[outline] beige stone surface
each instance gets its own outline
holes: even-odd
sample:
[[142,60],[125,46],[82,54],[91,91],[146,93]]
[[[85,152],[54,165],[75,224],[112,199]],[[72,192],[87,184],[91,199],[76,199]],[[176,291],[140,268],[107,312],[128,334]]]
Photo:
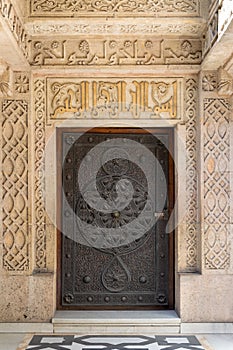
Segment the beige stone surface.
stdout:
[[54,275],[50,274],[42,274],[44,275],[24,276],[5,276],[5,278],[1,278],[0,285],[1,294],[0,303],[0,318],[1,322],[49,322],[53,316],[54,312],[55,304],[53,292],[54,284]]
[[233,276],[224,274],[218,275],[213,274],[203,275],[195,274],[197,275],[181,274],[180,277],[180,288],[181,292],[180,299],[180,315],[182,322],[233,322],[233,301],[232,294]]

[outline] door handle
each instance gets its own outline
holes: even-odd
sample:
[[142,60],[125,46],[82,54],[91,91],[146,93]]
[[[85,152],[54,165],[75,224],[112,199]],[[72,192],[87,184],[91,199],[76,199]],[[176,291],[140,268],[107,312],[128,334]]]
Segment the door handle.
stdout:
[[164,211],[162,212],[155,212],[154,214],[155,218],[161,219],[168,220],[169,216],[169,212],[168,209],[164,209]]
[[165,217],[165,213],[163,212],[155,212],[154,215],[156,218],[160,218],[160,217],[164,218]]

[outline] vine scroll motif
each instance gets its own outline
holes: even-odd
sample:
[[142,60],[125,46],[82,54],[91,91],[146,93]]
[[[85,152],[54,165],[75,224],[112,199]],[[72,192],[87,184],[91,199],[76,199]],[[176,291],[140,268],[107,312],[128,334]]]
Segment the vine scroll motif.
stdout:
[[36,80],[34,85],[35,93],[35,99],[34,103],[35,109],[35,216],[36,238],[36,260],[35,264],[37,269],[46,269],[46,221],[45,217],[44,196],[43,198],[45,187],[44,168],[45,166],[44,160],[45,138],[45,85],[44,80],[40,80]]
[[28,103],[22,100],[4,100],[2,108],[2,197],[3,231],[3,266],[6,271],[24,272],[29,270],[30,250],[30,242],[28,222]]
[[187,116],[186,129],[186,152],[187,150],[186,169],[187,174],[186,181],[186,203],[187,207],[186,212],[186,262],[187,268],[191,270],[196,270],[197,268],[197,209],[197,174],[196,135],[197,102],[197,81],[193,78],[191,78],[186,80],[186,112]]
[[144,16],[152,16],[158,13],[168,16],[183,16],[188,14],[191,15],[199,15],[199,0],[185,0],[181,1],[175,0],[157,0],[159,1],[141,0],[132,1],[124,0],[102,0],[98,1],[92,0],[79,0],[75,1],[71,0],[55,0],[51,1],[43,0],[31,0],[31,16],[50,15],[54,13],[64,16],[88,16],[92,15],[97,16],[110,16],[116,15],[123,16],[136,15],[141,17]]
[[229,107],[227,100],[223,99],[218,99],[208,98],[204,100],[204,222],[205,226],[204,231],[204,248],[205,268],[212,270],[223,270],[228,268],[230,264],[230,248],[229,239],[230,229],[229,225],[230,221],[230,209],[229,204],[230,200],[229,196],[230,190],[230,175],[229,171],[230,155]]

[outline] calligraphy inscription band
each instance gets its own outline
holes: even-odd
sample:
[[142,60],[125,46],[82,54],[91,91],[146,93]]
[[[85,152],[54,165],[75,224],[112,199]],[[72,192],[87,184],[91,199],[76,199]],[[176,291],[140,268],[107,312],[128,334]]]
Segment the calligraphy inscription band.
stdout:
[[151,38],[147,40],[141,39],[133,39],[130,37],[123,40],[113,36],[112,38],[103,40],[98,38],[77,40],[72,39],[60,40],[42,40],[41,39],[31,41],[30,63],[35,66],[53,66],[66,65],[71,67],[76,66],[130,66],[139,65],[151,66],[173,64],[200,64],[202,57],[202,44],[200,40],[196,39],[185,40],[183,39],[166,39]]
[[172,119],[181,119],[183,115],[182,110],[183,110],[181,98],[183,94],[183,78],[157,78],[146,80],[136,80],[132,79],[120,80],[115,80],[104,78],[104,80],[95,81],[90,79],[84,81],[74,78],[69,80],[65,78],[63,79],[47,78],[47,89],[50,93],[51,100],[47,101],[48,108],[49,122],[54,120],[75,119],[115,119],[119,118],[130,119]]

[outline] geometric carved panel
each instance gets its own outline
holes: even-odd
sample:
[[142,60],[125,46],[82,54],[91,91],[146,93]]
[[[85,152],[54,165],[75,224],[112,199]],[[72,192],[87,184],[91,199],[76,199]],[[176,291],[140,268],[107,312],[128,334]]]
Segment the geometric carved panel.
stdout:
[[44,158],[45,148],[45,84],[43,79],[39,79],[34,82],[34,103],[35,115],[34,126],[35,138],[34,142],[35,154],[35,162],[34,169],[35,167],[34,180],[35,206],[35,264],[37,269],[42,269],[46,268],[46,234],[45,221],[46,223],[45,214],[44,198],[45,188],[45,162]]
[[226,99],[217,99],[209,98],[204,100],[204,151],[203,149],[204,160],[204,247],[205,269],[228,269],[230,262],[230,246],[229,242],[230,230],[230,170],[229,166],[230,162],[230,148],[229,111],[230,107]]
[[188,270],[195,271],[197,268],[197,223],[198,221],[197,204],[197,139],[196,141],[197,133],[197,100],[198,96],[197,89],[198,87],[196,78],[189,78],[186,82],[186,151],[186,265]]
[[4,100],[2,108],[2,197],[3,225],[3,268],[9,271],[25,271],[29,270],[29,250],[30,240],[28,228],[28,138],[28,106],[27,102],[20,100]]

